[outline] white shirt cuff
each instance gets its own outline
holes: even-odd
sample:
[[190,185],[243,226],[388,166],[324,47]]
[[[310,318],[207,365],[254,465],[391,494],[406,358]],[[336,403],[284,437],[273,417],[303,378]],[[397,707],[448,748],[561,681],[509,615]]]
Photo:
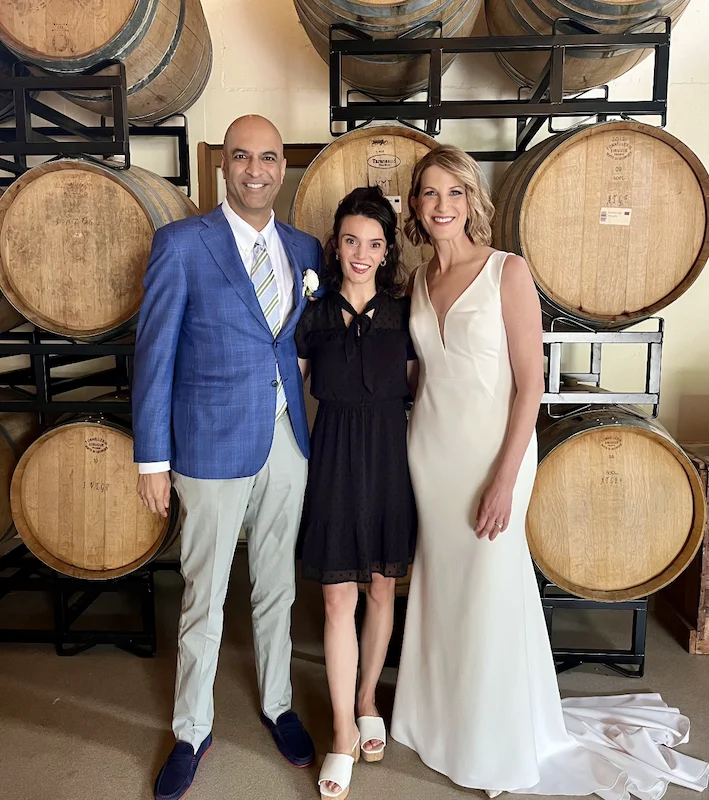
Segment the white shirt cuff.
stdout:
[[164,461],[160,462],[138,463],[139,474],[151,474],[170,471],[170,461]]

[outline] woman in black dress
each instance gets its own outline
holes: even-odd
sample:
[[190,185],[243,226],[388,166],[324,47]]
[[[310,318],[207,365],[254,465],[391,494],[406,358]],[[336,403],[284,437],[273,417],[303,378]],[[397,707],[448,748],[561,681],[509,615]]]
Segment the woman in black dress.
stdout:
[[[314,426],[300,542],[303,577],[322,583],[326,614],[324,639],[327,675],[333,709],[334,734],[332,752],[325,758],[319,782],[322,797],[343,799],[348,791],[352,766],[361,753],[364,760],[381,760],[387,735],[375,705],[375,693],[392,631],[395,578],[405,576],[413,557],[416,529],[416,515],[407,462],[405,401],[417,366],[408,332],[409,300],[401,295],[400,251],[396,239],[396,214],[378,187],[355,189],[341,202],[335,215],[333,235],[326,247],[322,278],[327,292],[321,299],[308,304],[295,335],[303,376],[311,375],[311,394],[320,402]],[[359,582],[367,585],[367,600],[359,648],[354,626]],[[361,678],[357,688],[358,660]]]

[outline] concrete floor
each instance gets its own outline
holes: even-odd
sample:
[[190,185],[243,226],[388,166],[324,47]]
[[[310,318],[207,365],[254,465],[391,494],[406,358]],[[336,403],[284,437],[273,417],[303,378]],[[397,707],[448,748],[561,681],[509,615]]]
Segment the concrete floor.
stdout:
[[[58,658],[50,645],[0,644],[0,799],[9,800],[150,800],[154,776],[172,746],[170,726],[175,660],[175,636],[182,580],[172,572],[157,574],[159,649],[154,659],[142,659],[105,645],[69,658]],[[319,765],[298,771],[281,758],[258,718],[258,703],[253,664],[245,555],[237,554],[226,611],[225,633],[215,691],[215,746],[203,762],[189,796],[193,800],[235,800],[242,797],[317,800],[316,782]],[[692,718],[692,737],[684,752],[706,759],[709,755],[709,657],[690,656],[651,618],[648,636],[646,677],[628,680],[601,667],[583,666],[560,676],[561,694],[602,694],[654,690]],[[322,608],[319,586],[301,581],[293,619],[294,658],[293,663],[294,706],[313,736],[320,758],[330,745],[330,715],[321,644]],[[355,800],[459,800],[465,795],[483,798],[483,793],[460,789],[445,778],[427,769],[414,753],[392,741],[382,764],[358,764],[349,796]],[[556,643],[628,647],[630,619],[625,611],[560,612],[555,627]],[[23,593],[0,600],[0,626],[37,623],[48,608],[41,596]],[[87,619],[91,626],[100,626],[127,608],[121,598],[100,600]],[[386,718],[391,712],[396,671],[386,668],[378,699]],[[689,790],[669,787],[667,800],[697,797]]]

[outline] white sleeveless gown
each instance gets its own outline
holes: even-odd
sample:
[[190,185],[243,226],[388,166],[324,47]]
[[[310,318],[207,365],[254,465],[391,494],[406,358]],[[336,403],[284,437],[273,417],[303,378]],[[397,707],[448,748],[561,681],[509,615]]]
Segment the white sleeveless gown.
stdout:
[[500,283],[506,253],[496,252],[447,313],[442,338],[422,268],[414,279],[410,328],[420,363],[420,382],[409,426],[409,464],[418,507],[419,529],[391,731],[393,738],[416,751],[425,764],[462,786],[495,791],[556,795],[598,794],[606,800],[626,800],[630,794],[649,800],[661,797],[670,781],[699,791],[707,787],[709,764],[668,749],[688,740],[689,721],[655,694],[561,700],[532,562],[525,537],[525,517],[536,473],[537,457],[536,435],[531,440],[518,474],[509,528],[493,542],[478,539],[473,531],[480,495],[492,477],[505,436],[515,391],[501,306]]

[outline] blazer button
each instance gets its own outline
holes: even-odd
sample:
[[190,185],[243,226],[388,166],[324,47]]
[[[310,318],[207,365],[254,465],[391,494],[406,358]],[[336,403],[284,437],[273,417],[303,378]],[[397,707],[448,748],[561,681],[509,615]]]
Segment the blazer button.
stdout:
[[271,385],[273,388],[277,388],[278,386],[278,382],[277,380],[273,380],[271,383]]

